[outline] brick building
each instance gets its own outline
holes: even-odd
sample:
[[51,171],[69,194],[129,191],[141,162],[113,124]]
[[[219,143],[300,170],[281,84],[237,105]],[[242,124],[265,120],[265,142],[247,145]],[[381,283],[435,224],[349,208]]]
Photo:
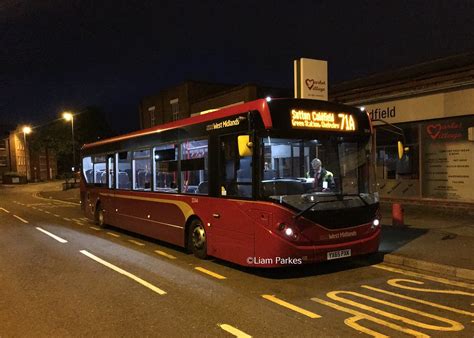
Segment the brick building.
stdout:
[[15,130],[7,132],[5,128],[2,134],[2,139],[0,139],[0,178],[3,183],[3,175],[7,172],[13,172],[23,177],[27,177],[29,181],[40,181],[54,179],[57,175],[57,162],[56,157],[52,151],[47,149],[42,149],[30,152],[31,148],[28,143],[28,135],[26,138],[27,143],[25,148],[25,137],[20,127]]
[[268,96],[277,97],[290,97],[292,92],[288,89],[280,89],[258,86],[254,84],[237,85],[221,84],[217,84],[193,81],[188,81],[180,85],[164,89],[154,95],[143,98],[139,104],[140,126],[142,129],[179,119],[184,118],[203,113],[209,110],[225,107],[249,101]]

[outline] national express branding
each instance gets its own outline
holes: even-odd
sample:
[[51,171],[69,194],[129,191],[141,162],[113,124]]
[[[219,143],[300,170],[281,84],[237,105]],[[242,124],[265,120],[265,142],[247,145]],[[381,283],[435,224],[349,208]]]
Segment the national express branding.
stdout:
[[372,109],[369,113],[371,118],[371,120],[385,119],[390,118],[395,118],[396,116],[396,108],[394,105],[393,107],[381,108]]

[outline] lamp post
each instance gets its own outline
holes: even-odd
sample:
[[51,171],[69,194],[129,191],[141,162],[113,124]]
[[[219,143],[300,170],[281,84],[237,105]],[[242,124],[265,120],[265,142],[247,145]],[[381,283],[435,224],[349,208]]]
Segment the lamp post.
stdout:
[[74,117],[73,113],[69,112],[64,112],[62,115],[63,119],[67,121],[71,121],[71,125],[72,143],[72,148],[73,162],[72,171],[75,171],[75,167],[76,161],[75,156],[75,152],[74,133]]
[[23,134],[24,138],[24,145],[25,161],[26,177],[27,183],[29,179],[28,175],[29,169],[28,171],[29,162],[28,160],[29,152],[27,152],[27,144],[26,135],[31,133],[32,129],[28,126],[24,126],[22,129]]

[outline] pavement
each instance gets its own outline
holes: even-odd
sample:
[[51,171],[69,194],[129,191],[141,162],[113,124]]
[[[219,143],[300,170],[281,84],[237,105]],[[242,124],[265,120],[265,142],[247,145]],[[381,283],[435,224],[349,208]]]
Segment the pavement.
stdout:
[[[403,205],[404,217],[404,226],[392,226],[392,202],[381,202],[382,219],[382,235],[380,247],[380,258],[385,263],[424,272],[431,272],[443,276],[474,281],[474,208],[451,208],[446,206],[410,204]],[[75,188],[63,191],[60,183],[56,184],[47,184],[48,190],[40,193],[42,197],[76,203],[80,202],[79,189]]]

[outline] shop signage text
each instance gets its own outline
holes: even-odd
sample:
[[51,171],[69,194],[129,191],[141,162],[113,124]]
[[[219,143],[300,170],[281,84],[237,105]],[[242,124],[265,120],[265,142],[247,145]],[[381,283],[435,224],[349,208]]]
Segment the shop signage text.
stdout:
[[384,109],[379,108],[373,109],[369,112],[371,119],[372,120],[394,118],[396,117],[396,108],[394,105],[392,108],[388,107]]
[[432,124],[428,124],[426,127],[426,133],[430,136],[432,140],[444,140],[448,139],[453,140],[459,139],[463,137],[462,130],[462,123],[450,122],[452,123],[448,123],[440,124],[442,123]]

